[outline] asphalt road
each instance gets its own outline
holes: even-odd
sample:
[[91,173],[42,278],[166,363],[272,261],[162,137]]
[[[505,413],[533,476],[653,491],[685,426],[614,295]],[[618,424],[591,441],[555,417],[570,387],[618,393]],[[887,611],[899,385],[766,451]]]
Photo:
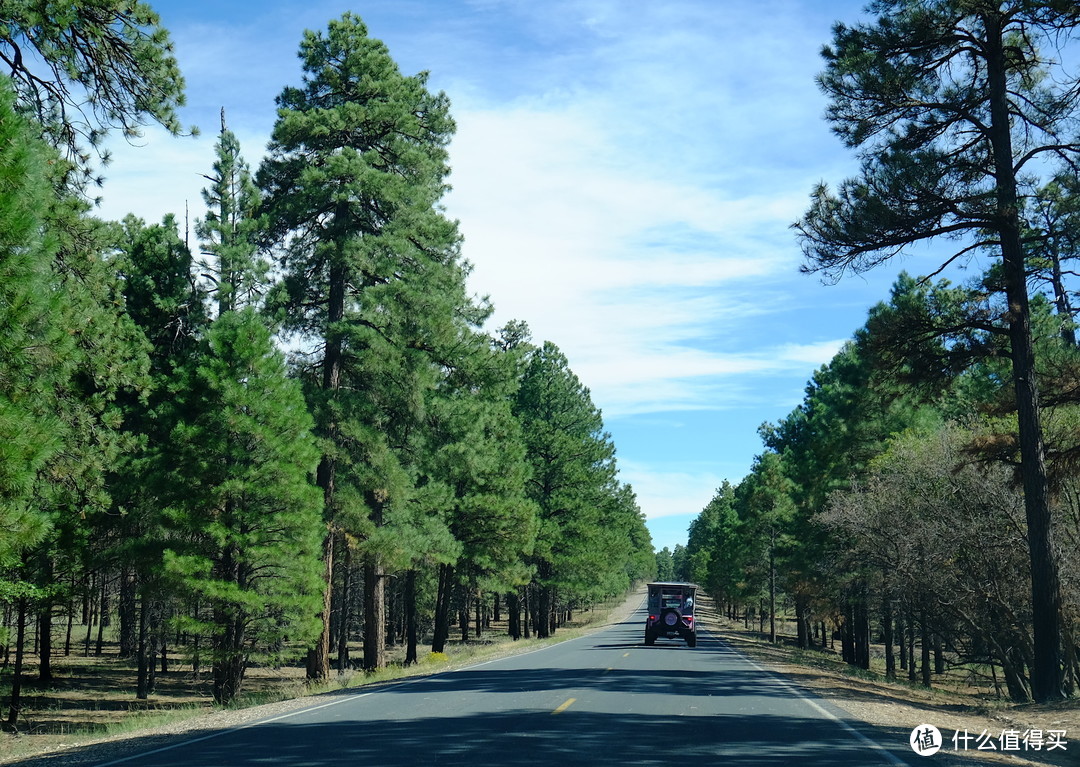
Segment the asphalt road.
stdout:
[[299,767],[470,765],[497,767],[577,765],[672,766],[737,765],[855,766],[915,764],[919,758],[909,750],[904,732],[879,731],[842,722],[839,711],[807,696],[774,674],[761,669],[714,636],[702,633],[694,650],[679,640],[660,639],[652,648],[643,644],[644,613],[641,609],[626,622],[587,636],[510,658],[364,692],[239,729],[204,733],[176,745],[103,764],[133,767],[180,765],[187,767],[250,767],[275,764]]

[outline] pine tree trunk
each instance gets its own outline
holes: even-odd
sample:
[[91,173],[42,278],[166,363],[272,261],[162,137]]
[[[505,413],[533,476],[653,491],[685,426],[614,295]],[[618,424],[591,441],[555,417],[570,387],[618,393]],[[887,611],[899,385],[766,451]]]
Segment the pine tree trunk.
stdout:
[[458,586],[461,596],[460,602],[458,608],[458,626],[461,633],[461,639],[462,643],[468,642],[469,638],[469,618],[470,596],[469,590],[462,584]]
[[797,632],[797,646],[801,649],[808,649],[812,642],[811,635],[812,631],[808,614],[809,610],[808,601],[804,593],[801,591],[795,595],[795,601]]
[[52,633],[52,606],[51,602],[44,605],[38,613],[39,659],[40,663],[39,670],[39,683],[51,683],[54,678],[51,661],[53,652]]
[[95,656],[101,656],[103,652],[104,628],[108,624],[109,608],[109,580],[107,572],[102,572],[100,579],[100,597],[98,607],[98,612],[97,633],[95,643]]
[[140,603],[139,616],[137,654],[137,685],[136,698],[142,700],[146,700],[150,692],[149,674],[153,671],[148,657],[149,645],[149,613],[148,598],[144,594]]
[[530,595],[530,586],[526,585],[523,589],[523,634],[525,639],[531,638],[532,629],[531,628],[531,610],[533,598]]
[[1008,96],[1005,44],[1000,10],[983,14],[987,43],[986,54],[990,109],[990,135],[995,169],[997,213],[996,229],[1000,237],[1004,281],[1007,300],[1012,366],[1018,417],[1019,439],[1031,576],[1031,594],[1034,654],[1031,676],[1032,697],[1039,703],[1062,698],[1064,693],[1060,639],[1061,593],[1057,562],[1051,535],[1051,519],[1043,433],[1031,327],[1026,268],[1019,214],[1019,198],[1015,173]]
[[125,567],[120,573],[119,596],[119,654],[121,658],[131,658],[137,654],[139,622],[137,607],[135,575]]
[[411,665],[416,664],[418,660],[418,620],[416,604],[416,570],[410,569],[406,575],[404,602],[406,629],[406,652],[405,665]]
[[1056,246],[1050,249],[1049,255],[1052,266],[1052,282],[1056,311],[1061,323],[1061,335],[1063,342],[1072,347],[1077,346],[1077,338],[1074,326],[1074,320],[1070,302],[1064,281],[1059,250]]
[[340,543],[344,553],[342,564],[340,606],[338,611],[337,666],[339,674],[343,674],[349,667],[350,661],[348,644],[349,640],[351,620],[351,610],[352,550],[342,532]]
[[[307,661],[307,679],[325,681],[330,676],[331,614],[335,526],[333,524],[335,505],[335,483],[336,465],[334,457],[329,454],[322,457],[316,475],[316,484],[324,493],[324,514],[330,520],[323,547],[324,571],[324,600],[321,631],[314,647],[309,650]],[[324,336],[324,353],[322,389],[333,399],[340,388],[343,365],[343,343],[338,326],[344,316],[347,274],[343,256],[339,254],[331,263],[329,276],[326,330]],[[336,222],[343,229],[346,225],[348,202],[340,201],[336,213]],[[338,425],[332,421],[325,426],[326,439],[335,445],[338,440]]]
[[931,643],[932,639],[929,624],[928,616],[924,607],[920,615],[921,639],[920,647],[921,651],[921,677],[922,685],[928,688],[932,686],[931,665]]
[[371,670],[385,667],[385,640],[386,624],[385,601],[385,574],[380,563],[376,560],[367,562],[364,567],[365,618],[364,625],[364,669]]
[[771,542],[769,550],[769,643],[776,643],[777,636],[776,631],[776,578],[775,555],[775,542]]
[[859,668],[870,669],[870,645],[871,635],[869,608],[864,586],[860,590],[855,607],[855,656],[856,664]]
[[908,680],[914,683],[917,679],[918,673],[915,658],[916,630],[916,622],[913,613],[909,613],[906,619],[908,630]]
[[449,636],[450,594],[450,586],[453,576],[453,566],[448,564],[439,565],[439,577],[435,613],[435,621],[432,644],[432,652],[443,653]]
[[899,663],[900,670],[907,670],[907,664],[905,624],[902,611],[897,617],[896,623],[897,627],[896,632],[898,649]]
[[25,630],[28,610],[27,597],[20,597],[18,601],[15,652],[15,657],[11,687],[9,706],[6,722],[7,728],[11,731],[16,731],[21,710],[21,699],[22,677],[25,648]]
[[521,637],[521,609],[519,597],[517,591],[511,591],[506,596],[506,607],[508,619],[508,635],[515,641]]
[[854,605],[849,599],[845,605],[845,611],[841,628],[842,650],[842,660],[850,665],[856,665]]
[[545,638],[551,635],[550,617],[552,606],[552,591],[551,587],[542,585],[539,589],[538,603],[537,608],[537,617],[536,634],[537,638]]
[[[329,678],[330,668],[330,629],[333,565],[334,555],[334,532],[330,529],[324,537],[323,546],[323,590],[322,628],[314,646],[308,650],[306,669],[306,676],[308,680],[317,681],[324,681]],[[320,464],[320,474],[324,467]],[[327,462],[325,458],[323,463]]]
[[896,676],[896,662],[894,646],[893,619],[893,607],[892,600],[887,597],[883,600],[882,609],[882,620],[883,638],[885,649],[886,675],[886,679],[891,680],[895,680]]

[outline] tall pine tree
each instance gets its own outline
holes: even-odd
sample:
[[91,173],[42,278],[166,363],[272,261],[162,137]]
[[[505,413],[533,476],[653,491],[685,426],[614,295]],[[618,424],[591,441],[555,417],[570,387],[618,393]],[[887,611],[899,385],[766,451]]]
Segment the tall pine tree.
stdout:
[[183,393],[185,416],[173,430],[167,493],[165,571],[178,590],[204,606],[204,614],[187,624],[190,630],[211,635],[214,699],[227,704],[238,694],[250,654],[279,646],[284,639],[303,640],[313,636],[320,601],[319,560],[321,497],[310,478],[318,458],[300,385],[287,376],[285,361],[260,317],[250,308],[222,315],[213,324]]
[[[363,538],[386,523],[387,506],[406,502],[412,481],[394,448],[407,444],[423,413],[424,393],[435,384],[431,353],[456,337],[455,315],[465,303],[457,228],[437,207],[446,187],[446,146],[454,129],[445,96],[428,92],[425,75],[403,76],[382,43],[369,37],[362,20],[347,13],[322,32],[307,32],[299,48],[304,74],[302,87],[287,87],[278,98],[279,110],[268,157],[257,175],[286,277],[269,302],[282,310],[283,329],[294,334],[311,353],[301,364],[324,447],[317,477],[330,527],[324,546],[327,582],[332,574],[334,529],[351,517]],[[383,664],[385,562],[369,547],[365,561],[366,624],[365,666]],[[309,657],[309,677],[324,678],[329,674],[329,595],[327,591],[323,635]]]

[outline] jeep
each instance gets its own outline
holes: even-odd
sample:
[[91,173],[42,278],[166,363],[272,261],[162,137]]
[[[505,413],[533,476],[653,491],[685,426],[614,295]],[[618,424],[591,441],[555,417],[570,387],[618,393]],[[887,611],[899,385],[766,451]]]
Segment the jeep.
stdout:
[[686,583],[661,582],[648,584],[648,613],[645,628],[645,645],[653,645],[658,637],[672,638],[681,637],[691,649],[696,646],[696,628],[694,614],[697,586]]

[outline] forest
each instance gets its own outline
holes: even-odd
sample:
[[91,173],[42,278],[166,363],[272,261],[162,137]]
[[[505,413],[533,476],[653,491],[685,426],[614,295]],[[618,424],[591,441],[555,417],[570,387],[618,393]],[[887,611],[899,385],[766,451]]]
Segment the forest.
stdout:
[[754,620],[776,642],[778,613],[792,608],[799,647],[822,647],[838,641],[845,662],[865,670],[880,645],[887,678],[903,676],[929,687],[950,668],[1012,700],[1046,702],[1077,694],[1080,683],[1080,449],[1075,277],[1080,248],[1080,82],[1075,55],[1080,14],[1074,2],[877,2],[878,19],[851,26],[837,23],[818,83],[828,102],[827,118],[839,138],[857,154],[860,172],[833,187],[821,183],[794,229],[804,255],[804,270],[829,282],[872,269],[921,247],[939,266],[919,279],[904,273],[832,361],[814,373],[800,404],[783,419],[759,427],[765,448],[741,482],[722,485],[691,526],[687,545],[659,559],[671,573],[704,584],[734,619]]
[[189,233],[177,219],[104,221],[93,214],[107,134],[137,137],[140,126],[157,123],[180,136],[184,86],[167,30],[144,2],[4,4],[0,43],[0,427],[0,683],[6,728],[18,731],[27,664],[34,655],[36,685],[50,682],[58,653],[98,654],[115,645],[130,664],[135,698],[153,696],[158,666],[181,663],[202,674],[218,704],[235,700],[251,662],[304,665],[311,681],[351,668],[378,669],[388,662],[388,643],[405,649],[404,664],[416,663],[422,643],[441,652],[454,631],[467,640],[492,611],[507,614],[513,638],[550,636],[573,610],[652,576],[655,554],[632,489],[618,478],[614,447],[590,394],[555,343],[533,341],[524,319],[485,331],[492,303],[469,294],[461,234],[440,206],[449,172],[447,146],[455,127],[446,95],[428,90],[426,74],[405,75],[357,16],[348,13],[300,40],[301,81],[281,88],[271,143],[259,168],[249,167],[223,107],[213,166],[205,168],[204,209]]

